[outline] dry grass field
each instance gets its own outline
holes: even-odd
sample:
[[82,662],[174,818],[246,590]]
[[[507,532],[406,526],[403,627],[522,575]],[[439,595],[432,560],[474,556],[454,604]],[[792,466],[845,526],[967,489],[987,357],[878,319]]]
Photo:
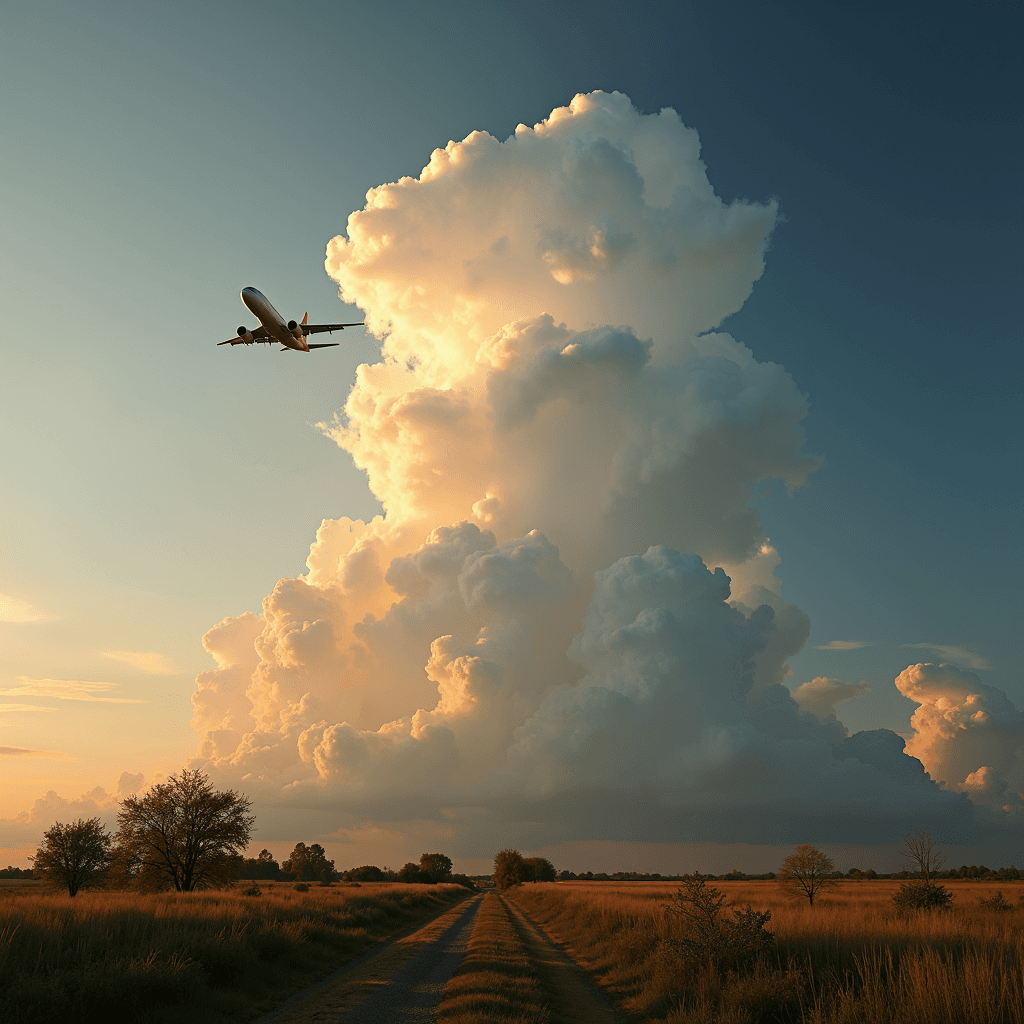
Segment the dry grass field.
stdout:
[[249,1021],[274,1008],[292,993],[325,976],[387,938],[467,897],[467,890],[459,886],[368,883],[358,886],[313,887],[301,894],[287,884],[263,883],[261,896],[244,896],[242,886],[224,891],[146,895],[84,891],[73,899],[32,886],[8,886],[0,890],[0,1016],[4,1024],[46,1024],[102,1021],[106,1024],[162,1024],[188,1017],[190,1024],[221,1024],[228,1021]]
[[[733,904],[773,912],[768,928],[775,936],[775,949],[764,966],[742,977],[688,976],[664,939],[682,935],[681,925],[661,908],[676,887],[669,883],[610,883],[576,882],[523,885],[511,897],[591,972],[627,1020],[696,1024],[739,1024],[774,1021],[808,1024],[1020,1024],[1024,1013],[1024,883],[947,882],[955,900],[951,909],[896,916],[891,900],[899,881],[844,881],[812,907],[788,901],[774,881],[715,882]],[[991,897],[999,889],[1014,907],[1001,912],[980,906],[976,899]]]

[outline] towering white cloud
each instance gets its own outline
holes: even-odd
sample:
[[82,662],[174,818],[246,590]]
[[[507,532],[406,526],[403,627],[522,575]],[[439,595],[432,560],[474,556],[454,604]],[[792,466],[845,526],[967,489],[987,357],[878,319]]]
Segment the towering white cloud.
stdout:
[[904,695],[919,704],[911,719],[914,735],[907,748],[909,753],[920,759],[931,775],[954,789],[965,791],[977,802],[1008,812],[1024,811],[1024,716],[1002,690],[982,683],[976,674],[948,664],[917,664],[908,667],[896,678],[896,685]]
[[[514,841],[635,836],[718,839],[758,824],[781,841],[848,832],[881,816],[964,814],[967,798],[939,791],[893,733],[848,737],[841,724],[803,713],[783,683],[811,628],[805,614],[782,598],[772,571],[778,560],[751,504],[754,485],[770,477],[799,488],[818,462],[802,450],[807,401],[781,366],[763,362],[717,326],[751,294],[777,214],[775,204],[725,203],[715,195],[699,158],[698,136],[670,110],[642,117],[621,94],[592,93],[502,143],[479,131],[434,153],[421,175],[374,189],[328,249],[326,268],[383,342],[380,362],[360,367],[342,414],[324,428],[365,472],[384,513],[371,521],[325,520],[309,553],[307,576],[279,582],[260,615],[226,619],[203,638],[218,667],[198,677],[194,720],[204,764],[271,807],[315,809],[323,833],[361,821],[437,820],[461,843],[469,834]],[[839,822],[830,801],[846,801]]]

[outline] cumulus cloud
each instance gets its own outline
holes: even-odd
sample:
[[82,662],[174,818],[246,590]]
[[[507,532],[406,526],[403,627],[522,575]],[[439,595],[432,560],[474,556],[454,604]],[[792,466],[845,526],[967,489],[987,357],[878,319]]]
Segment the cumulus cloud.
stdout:
[[13,623],[32,623],[50,621],[53,617],[41,611],[28,601],[11,595],[0,593],[0,622]]
[[775,203],[723,202],[710,185],[695,133],[672,110],[641,116],[621,94],[592,93],[502,143],[480,131],[435,152],[421,174],[373,189],[328,248],[326,266],[346,301],[358,304],[383,345],[378,363],[360,366],[342,413],[322,427],[365,473],[383,513],[367,523],[344,518],[321,523],[302,578],[280,580],[257,614],[224,619],[203,638],[217,666],[199,676],[193,702],[199,766],[257,798],[263,818],[328,835],[434,821],[461,854],[488,855],[499,842],[527,847],[573,839],[805,841],[860,838],[886,824],[970,819],[968,796],[940,789],[887,729],[851,737],[835,717],[806,714],[784,684],[811,628],[806,614],[783,598],[774,570],[779,561],[752,504],[755,486],[771,478],[798,489],[820,462],[802,447],[807,401],[783,367],[763,361],[718,326],[751,294],[777,214]]
[[904,648],[925,650],[935,653],[946,662],[953,663],[965,669],[976,671],[984,671],[992,668],[986,659],[975,653],[959,647],[924,643],[903,644]]
[[840,651],[853,650],[873,645],[874,642],[841,640],[834,640],[822,645],[817,646],[819,650],[831,650]]
[[116,793],[122,798],[133,795],[139,791],[141,787],[145,777],[143,773],[130,773],[126,771],[120,775],[116,785]]
[[169,657],[158,652],[150,651],[105,651],[101,653],[103,657],[129,665],[138,670],[148,674],[161,675],[176,675],[181,671]]
[[0,689],[0,696],[36,696],[78,701],[112,703],[146,703],[143,700],[113,696],[109,691],[116,689],[116,684],[110,682],[55,679],[36,679],[20,676],[16,686]]
[[91,790],[77,798],[64,798],[52,789],[35,801],[31,809],[9,819],[0,819],[0,848],[35,847],[40,841],[43,832],[55,823],[98,817],[111,832],[116,828],[116,817],[118,806],[117,800],[100,785]]
[[793,693],[793,698],[806,710],[824,720],[836,716],[835,704],[852,699],[870,690],[869,686],[866,682],[854,683],[845,682],[837,678],[817,677],[802,684]]
[[907,747],[909,753],[920,759],[931,775],[951,788],[969,793],[976,802],[1007,810],[1019,808],[1024,791],[1024,717],[1003,690],[982,683],[975,673],[947,664],[918,664],[907,667],[896,679],[896,685],[903,694],[919,705],[910,719],[914,734]]

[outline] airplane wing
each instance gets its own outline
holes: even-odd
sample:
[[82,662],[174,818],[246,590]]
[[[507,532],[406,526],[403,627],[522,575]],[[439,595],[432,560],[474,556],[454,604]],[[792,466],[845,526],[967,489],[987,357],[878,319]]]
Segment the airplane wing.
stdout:
[[307,346],[310,350],[319,349],[329,347],[338,347],[340,343],[314,343]]
[[360,323],[334,324],[314,325],[303,324],[302,326],[304,335],[315,334],[325,332],[331,333],[335,330],[341,330],[347,327],[358,326],[365,326],[362,322]]
[[[253,343],[266,344],[274,344],[274,339],[270,338],[264,328],[261,326],[251,332]],[[239,336],[235,336],[217,344],[218,346],[226,344],[234,345],[251,343]]]

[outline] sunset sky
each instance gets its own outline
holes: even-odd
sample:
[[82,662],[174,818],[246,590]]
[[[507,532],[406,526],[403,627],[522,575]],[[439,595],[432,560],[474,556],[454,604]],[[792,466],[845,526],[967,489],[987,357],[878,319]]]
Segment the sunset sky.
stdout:
[[[962,859],[1024,863],[1024,747],[1022,471],[1020,8],[1010,4],[953,5],[414,3],[187,4],[57,3],[8,3],[0,17],[0,289],[7,326],[0,404],[0,863],[23,864],[53,820],[116,815],[116,800],[191,763],[254,798],[260,846],[286,855],[296,840],[321,841],[339,864],[400,863],[434,847],[477,869],[502,845],[543,852],[571,870],[771,867],[796,842],[813,842],[882,869],[905,831],[925,826]],[[237,293],[257,286],[286,318],[367,322],[313,355],[215,345],[253,321]]]

